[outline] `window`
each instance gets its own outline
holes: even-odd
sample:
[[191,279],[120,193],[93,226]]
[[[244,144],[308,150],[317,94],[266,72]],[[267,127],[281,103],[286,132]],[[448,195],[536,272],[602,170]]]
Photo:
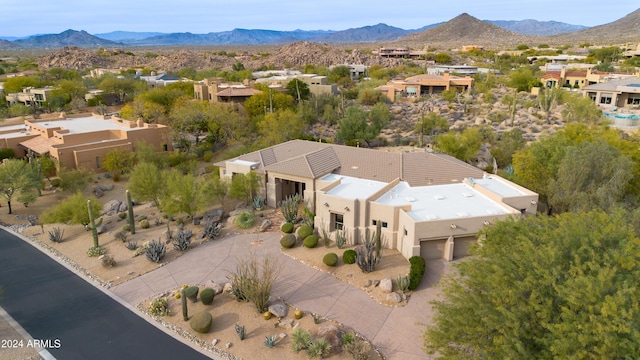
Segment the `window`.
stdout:
[[612,102],[612,94],[610,93],[602,93],[600,99],[600,104],[611,104]]
[[343,214],[333,213],[331,213],[331,231],[336,230],[343,230],[344,226],[344,218]]
[[404,235],[407,236],[408,234],[408,232],[406,228],[404,228]]
[[[388,227],[388,223],[383,221],[381,222],[381,226],[382,228],[386,228]],[[375,226],[377,225],[377,220],[372,220],[372,225]]]

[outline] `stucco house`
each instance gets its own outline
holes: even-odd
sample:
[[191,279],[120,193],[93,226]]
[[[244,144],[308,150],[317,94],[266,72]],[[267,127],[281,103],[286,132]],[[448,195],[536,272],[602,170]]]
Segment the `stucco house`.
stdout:
[[48,101],[48,97],[50,93],[55,89],[49,86],[50,87],[38,88],[30,87],[24,88],[21,92],[15,93],[8,93],[5,97],[7,106],[10,106],[18,104],[22,104],[27,106],[31,106],[42,107],[44,103]]
[[582,89],[583,95],[588,97],[594,101],[600,107],[612,109],[622,108],[633,109],[640,109],[640,77],[632,77],[623,79],[594,84],[587,86]]
[[440,93],[446,90],[452,89],[456,89],[461,92],[469,91],[473,85],[473,78],[469,76],[460,77],[451,75],[447,71],[441,75],[429,74],[423,74],[410,77],[403,80],[391,80],[386,84],[376,88],[386,94],[390,101],[394,101],[400,98],[411,98]]
[[495,175],[488,175],[481,170],[447,155],[421,150],[402,152],[392,152],[299,140],[294,140],[217,163],[222,178],[232,178],[234,174],[254,172],[260,176],[261,194],[269,206],[277,206],[290,195],[300,194],[306,203],[315,213],[315,229],[327,229],[334,237],[337,231],[345,231],[351,244],[357,244],[368,229],[373,232],[379,220],[381,224],[385,247],[399,250],[405,257],[421,256],[427,259],[444,258],[449,260],[466,255],[468,247],[477,241],[475,237],[481,228],[499,219],[536,213],[538,194]]
[[144,142],[154,145],[157,151],[166,151],[173,150],[169,134],[169,130],[165,125],[145,123],[141,120],[135,121],[128,121],[112,116],[95,115],[72,118],[64,117],[56,119],[26,120],[20,125],[0,126],[0,148],[8,148],[13,149],[16,157],[26,156],[29,150],[40,156],[49,156],[58,160],[58,164],[68,169],[83,168],[96,171],[102,170],[101,161],[109,150],[118,149],[126,151],[134,151],[137,143]]

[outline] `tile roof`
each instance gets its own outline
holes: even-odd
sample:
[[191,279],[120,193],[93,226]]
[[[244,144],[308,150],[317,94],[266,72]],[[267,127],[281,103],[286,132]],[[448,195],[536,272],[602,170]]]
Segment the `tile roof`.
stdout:
[[57,143],[55,137],[47,138],[40,136],[38,136],[31,139],[22,142],[19,144],[28,149],[30,149],[38,154],[44,154],[50,152],[50,146]]
[[[270,171],[296,176],[311,178],[318,178],[330,173],[378,181],[389,182],[399,178],[406,181],[413,186],[448,184],[455,182],[460,182],[467,177],[481,177],[484,172],[473,166],[447,155],[423,151],[407,152],[402,153],[300,140],[293,140],[275,146],[240,156],[235,159],[260,163],[259,172]],[[215,164],[224,167],[226,161],[222,161]]]
[[222,97],[248,97],[257,94],[261,93],[261,91],[253,88],[243,88],[230,87],[218,92],[215,96]]

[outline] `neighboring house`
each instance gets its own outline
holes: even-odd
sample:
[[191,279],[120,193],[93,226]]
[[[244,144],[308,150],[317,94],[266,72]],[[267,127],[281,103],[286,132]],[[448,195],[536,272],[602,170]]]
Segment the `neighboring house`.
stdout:
[[583,95],[588,97],[594,101],[598,106],[613,109],[621,108],[634,109],[640,109],[640,77],[632,77],[630,78],[620,79],[586,86],[582,90]]
[[464,45],[463,47],[462,45],[461,51],[466,52],[472,51],[474,50],[479,51],[483,51],[484,49],[484,47],[480,45]]
[[345,230],[351,244],[356,244],[367,231],[375,231],[376,224],[380,220],[385,247],[399,250],[405,257],[420,256],[429,259],[438,258],[453,259],[465,255],[469,246],[475,242],[479,229],[497,220],[536,212],[538,198],[537,194],[495,175],[488,175],[481,170],[447,155],[422,150],[409,152],[391,152],[298,140],[294,140],[217,163],[222,178],[232,178],[236,174],[253,172],[259,175],[261,186],[261,195],[269,206],[277,206],[290,195],[299,194],[315,214],[315,228],[319,231],[328,230],[334,238],[337,230]]
[[477,66],[465,65],[434,65],[427,68],[427,74],[442,75],[446,73],[454,73],[463,76],[472,76],[478,73],[479,71]]
[[144,81],[152,88],[163,87],[168,85],[174,83],[181,81],[188,81],[188,79],[182,79],[178,76],[165,74],[157,74],[152,71],[150,75],[136,75],[139,79]]
[[48,101],[48,97],[50,93],[55,89],[51,86],[43,88],[38,88],[28,87],[23,89],[22,92],[16,93],[8,93],[5,97],[7,105],[10,106],[18,104],[22,104],[28,106],[34,105],[38,107],[42,107],[45,102]]
[[290,75],[281,75],[262,78],[256,78],[255,83],[266,84],[271,88],[283,92],[287,92],[286,87],[289,82],[295,79],[302,81],[308,86],[310,93],[317,96],[324,95],[333,95],[338,94],[338,89],[336,84],[329,84],[327,76],[321,76],[314,74],[292,74]]
[[587,56],[581,55],[537,55],[533,56],[526,57],[530,64],[532,64],[538,60],[544,59],[553,63],[567,63],[570,61],[582,61],[587,58]]
[[25,120],[24,125],[0,126],[0,148],[8,148],[13,149],[16,157],[25,157],[29,150],[40,156],[46,155],[58,160],[58,164],[68,169],[83,168],[91,170],[102,170],[101,161],[109,150],[120,149],[126,151],[134,151],[137,143],[144,142],[155,146],[157,151],[168,151],[172,149],[168,128],[163,125],[145,123],[141,120],[135,121],[129,121],[114,117],[93,114],[87,117],[37,120]]
[[546,72],[540,79],[543,86],[548,88],[557,87],[584,88],[584,86],[605,82],[627,78],[632,78],[637,76],[637,74],[616,72],[606,72],[587,68],[584,70],[580,70],[568,69],[568,65],[559,66],[559,69],[553,68],[554,70]]
[[427,51],[411,50],[407,48],[403,47],[382,47],[378,50],[371,53],[377,53],[379,57],[396,58],[419,58],[422,56],[427,54]]
[[638,44],[635,50],[628,50],[624,52],[623,51],[623,56],[630,58],[640,56],[640,44]]
[[452,89],[456,89],[461,92],[469,91],[473,85],[473,78],[469,76],[461,77],[453,76],[448,73],[444,73],[443,75],[423,74],[410,77],[404,80],[391,80],[385,85],[375,88],[385,93],[391,101],[395,101],[399,98],[412,98],[440,93],[446,90]]
[[367,70],[368,66],[361,64],[338,64],[336,65],[332,65],[329,67],[329,71],[338,66],[344,66],[348,68],[350,72],[350,78],[353,80],[360,80],[366,77]]
[[200,100],[214,102],[227,102],[242,103],[251,96],[260,93],[261,91],[248,86],[248,83],[230,83],[226,82],[221,78],[209,78],[194,84],[194,96],[196,100]]

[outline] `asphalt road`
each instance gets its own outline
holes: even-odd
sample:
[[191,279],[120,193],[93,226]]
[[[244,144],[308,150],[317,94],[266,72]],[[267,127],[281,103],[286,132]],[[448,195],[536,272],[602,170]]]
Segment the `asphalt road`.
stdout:
[[[56,358],[62,360],[82,359],[208,359],[208,357],[168,335],[143,319],[92,285],[29,244],[0,228],[0,286],[3,290],[0,305],[35,339],[44,341],[46,349]],[[0,345],[11,345],[4,338],[0,335]],[[22,346],[30,345],[23,342]]]

